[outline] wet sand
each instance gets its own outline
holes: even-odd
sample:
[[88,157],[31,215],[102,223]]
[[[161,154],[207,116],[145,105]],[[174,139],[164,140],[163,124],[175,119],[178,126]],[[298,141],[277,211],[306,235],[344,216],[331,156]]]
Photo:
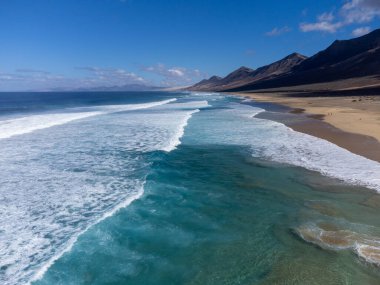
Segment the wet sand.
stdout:
[[273,111],[269,108],[268,112],[261,113],[258,117],[275,120],[281,122],[297,131],[309,134],[329,141],[354,153],[376,161],[380,162],[380,96],[365,97],[361,96],[339,97],[295,97],[280,93],[235,93],[236,95],[248,97],[258,102],[265,102],[288,106],[280,111]]

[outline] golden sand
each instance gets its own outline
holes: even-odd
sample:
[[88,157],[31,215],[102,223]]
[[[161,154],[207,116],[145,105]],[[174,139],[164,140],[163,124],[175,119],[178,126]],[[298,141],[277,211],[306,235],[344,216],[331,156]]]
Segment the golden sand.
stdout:
[[[294,113],[304,113],[308,115],[312,118],[316,118],[329,124],[342,131],[342,133],[324,132],[323,128],[319,128],[316,132],[314,126],[308,122],[308,125],[291,127],[298,131],[303,132],[326,139],[357,154],[362,155],[373,160],[380,161],[380,96],[365,96],[335,97],[300,97],[288,96],[283,93],[234,93],[237,95],[247,97],[259,102],[266,102],[280,104],[294,109]],[[359,135],[362,137],[348,136],[343,133],[350,134]]]
[[305,110],[306,113],[323,115],[323,120],[344,131],[375,137],[380,143],[380,97],[370,96],[372,97],[359,97],[361,96],[349,97],[290,97],[275,93],[267,94],[245,93],[240,94],[257,100],[255,101],[263,101],[277,103],[291,107]]

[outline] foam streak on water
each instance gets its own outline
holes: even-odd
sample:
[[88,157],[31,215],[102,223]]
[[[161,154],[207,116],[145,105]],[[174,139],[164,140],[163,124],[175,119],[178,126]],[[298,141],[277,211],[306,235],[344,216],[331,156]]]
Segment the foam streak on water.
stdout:
[[[161,148],[162,151],[169,152],[175,150],[177,146],[181,143],[180,139],[184,134],[185,128],[188,122],[192,115],[200,111],[199,109],[186,112],[182,118],[178,121],[178,125],[172,137],[168,142],[167,146]],[[39,270],[35,273],[31,280],[31,282],[38,280],[43,277],[44,274],[53,263],[62,256],[65,252],[70,251],[72,247],[76,241],[79,235],[87,230],[91,225],[85,229],[81,232],[72,237],[67,243],[65,249],[54,256]],[[120,209],[128,206],[133,200],[137,199],[142,196],[143,190],[143,186],[141,186],[135,195],[130,197],[118,205],[110,211],[106,213],[100,218],[94,222],[94,224],[98,223],[107,218],[112,216]],[[207,107],[208,105],[207,101],[200,102],[193,102],[176,104],[176,105],[173,104],[169,107],[183,108],[196,106],[201,107]]]
[[[24,134],[43,129],[68,123],[72,121],[99,115],[102,115],[114,112],[130,111],[154,107],[172,102],[176,100],[175,98],[167,100],[143,104],[112,105],[82,108],[75,108],[67,109],[65,113],[51,114],[35,115],[24,117],[0,121],[0,139],[9,138],[16,135]],[[72,112],[76,110],[83,110],[80,112]]]
[[[20,127],[24,135],[16,136],[16,130],[8,139],[0,140],[0,170],[2,177],[0,188],[0,223],[1,227],[0,242],[0,283],[5,285],[25,283],[40,278],[56,259],[69,250],[80,235],[93,225],[110,216],[142,195],[145,178],[149,171],[150,161],[146,159],[145,153],[156,151],[170,152],[179,145],[189,119],[202,108],[207,107],[207,101],[200,101],[173,103],[176,99],[142,104],[135,104],[81,108],[72,108],[70,113],[37,115],[13,120],[9,123],[21,134]],[[13,129],[8,125],[9,135]]]
[[85,232],[94,224],[96,224],[109,217],[113,215],[121,209],[126,207],[135,200],[141,197],[143,193],[143,184],[141,186],[134,196],[131,196],[108,212],[107,212],[101,217],[92,224],[86,227],[83,231],[79,232],[70,238],[70,240],[66,243],[66,247],[62,251],[57,254],[52,256],[33,276],[28,283],[29,284],[42,278],[43,276],[55,261],[62,257],[63,254],[71,250],[74,244],[77,240],[80,235]]
[[173,137],[173,139],[169,141],[168,145],[162,148],[163,151],[169,152],[175,149],[181,143],[180,138],[184,135],[184,131],[189,119],[191,118],[193,114],[199,112],[199,109],[192,111],[186,113],[186,114],[179,123],[178,127],[177,128],[176,133]]
[[303,167],[310,170],[317,171],[327,176],[339,179],[354,185],[364,186],[380,192],[380,163],[376,162],[355,154],[351,152],[325,140],[321,139],[302,133],[296,132],[282,124],[272,122],[271,127],[277,129],[283,133],[280,139],[271,141],[271,145],[261,153],[266,157],[273,160],[298,166]]
[[341,250],[351,250],[357,254],[362,259],[367,262],[380,266],[380,239],[375,236],[370,236],[370,235],[345,229],[325,229],[313,223],[308,223],[310,224],[303,225],[296,229],[296,233],[303,239],[308,242],[315,244],[320,247],[326,249],[338,251]]
[[352,153],[347,150],[325,140],[302,133],[294,131],[283,124],[268,120],[256,118],[255,116],[265,110],[247,105],[234,103],[228,103],[224,109],[218,109],[212,112],[205,113],[198,119],[205,122],[198,122],[199,141],[193,140],[196,143],[211,143],[247,146],[251,148],[253,156],[262,158],[278,162],[297,166],[322,173],[324,175],[336,178],[355,185],[365,186],[380,192],[380,163],[368,159]]

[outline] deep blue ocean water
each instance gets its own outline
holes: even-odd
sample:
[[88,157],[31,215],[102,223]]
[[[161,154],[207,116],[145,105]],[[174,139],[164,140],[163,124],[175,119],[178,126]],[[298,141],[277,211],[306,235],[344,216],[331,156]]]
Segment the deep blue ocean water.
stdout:
[[279,123],[254,117],[265,107],[240,98],[217,94],[178,92],[119,92],[111,93],[0,93],[0,284],[185,284],[379,284],[380,228],[380,195],[380,164],[353,154],[326,141],[296,132]]

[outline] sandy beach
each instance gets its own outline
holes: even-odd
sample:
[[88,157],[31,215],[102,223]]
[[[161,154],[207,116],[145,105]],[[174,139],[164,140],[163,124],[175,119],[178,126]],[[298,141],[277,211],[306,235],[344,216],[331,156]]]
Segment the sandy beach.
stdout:
[[262,116],[271,118],[282,122],[295,130],[313,135],[330,141],[355,153],[376,161],[380,161],[380,97],[376,96],[350,96],[328,97],[289,96],[285,93],[235,93],[235,94],[253,99],[258,102],[265,102],[279,104],[290,108],[288,113],[300,115],[295,119],[290,119],[285,116],[276,116],[264,114]]

